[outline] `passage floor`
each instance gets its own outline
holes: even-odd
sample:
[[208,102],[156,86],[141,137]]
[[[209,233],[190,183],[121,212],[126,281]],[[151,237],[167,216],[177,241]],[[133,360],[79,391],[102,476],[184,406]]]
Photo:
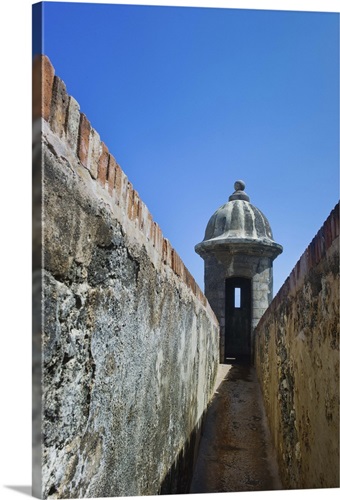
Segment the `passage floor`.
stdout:
[[240,364],[219,365],[219,369],[215,393],[206,415],[196,466],[191,486],[190,493],[207,493],[249,491],[276,490],[283,488],[279,477],[277,464],[270,437],[263,405],[261,392],[254,367]]

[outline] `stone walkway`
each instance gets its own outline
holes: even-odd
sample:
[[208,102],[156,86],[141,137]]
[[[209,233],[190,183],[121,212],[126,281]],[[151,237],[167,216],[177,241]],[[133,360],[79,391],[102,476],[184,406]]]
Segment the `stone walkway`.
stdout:
[[275,490],[282,488],[278,473],[277,465],[270,438],[259,385],[254,366],[236,365],[220,365],[216,384],[217,388],[207,413],[202,435],[198,458],[191,487],[190,493],[206,493]]

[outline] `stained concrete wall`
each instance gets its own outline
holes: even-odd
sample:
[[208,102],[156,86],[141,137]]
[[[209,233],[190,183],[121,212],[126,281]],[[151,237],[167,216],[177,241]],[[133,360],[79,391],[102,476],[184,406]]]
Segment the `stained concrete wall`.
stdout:
[[307,249],[261,319],[255,332],[255,363],[263,394],[268,418],[278,457],[282,481],[285,488],[318,488],[339,486],[339,205],[337,205]]
[[[37,60],[34,71],[42,83],[41,94],[34,97],[33,108],[37,134],[42,133],[35,143],[33,247],[35,251],[33,279],[35,294],[43,301],[36,300],[33,357],[36,384],[34,388],[34,495],[53,498],[95,497],[185,492],[188,487],[202,418],[213,391],[219,356],[219,340],[218,323],[206,299],[173,248],[160,230],[124,173],[79,108],[77,102],[67,94],[64,83],[56,76],[48,58]],[[37,382],[41,375],[42,382],[41,392]],[[42,424],[41,449],[39,430]]]

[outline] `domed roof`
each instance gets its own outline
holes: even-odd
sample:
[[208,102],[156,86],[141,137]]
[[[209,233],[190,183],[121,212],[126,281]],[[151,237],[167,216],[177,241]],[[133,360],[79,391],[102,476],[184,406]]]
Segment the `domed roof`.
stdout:
[[195,249],[199,254],[203,250],[205,251],[217,245],[241,244],[268,246],[278,254],[282,252],[282,247],[274,242],[271,228],[267,219],[259,209],[250,203],[249,196],[244,192],[245,184],[243,181],[236,181],[234,185],[236,191],[229,197],[229,201],[223,205],[213,214],[208,223],[203,242],[196,246]]

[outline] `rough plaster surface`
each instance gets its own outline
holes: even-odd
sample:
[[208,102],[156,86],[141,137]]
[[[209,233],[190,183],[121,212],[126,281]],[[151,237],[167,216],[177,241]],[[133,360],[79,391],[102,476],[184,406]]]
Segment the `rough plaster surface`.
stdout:
[[203,305],[188,286],[156,255],[148,250],[148,244],[129,221],[127,217],[73,155],[73,149],[53,134],[44,123],[43,150],[43,320],[42,352],[43,360],[42,427],[43,436],[42,459],[42,496],[52,498],[67,498],[157,494],[161,489],[162,483],[180,455],[185,466],[194,457],[185,455],[186,445],[198,428],[213,390],[218,363],[218,324],[210,308]]
[[[318,488],[339,486],[339,282],[339,238],[335,239],[321,259],[319,258],[324,248],[325,243],[330,237],[328,228],[333,229],[336,217],[333,212],[332,218],[307,251],[286,283],[284,289],[274,301],[261,320],[255,332],[256,355],[255,359],[257,372],[260,380],[270,427],[278,457],[282,480],[285,488]],[[320,261],[315,265],[306,265],[307,260],[316,257]]]

